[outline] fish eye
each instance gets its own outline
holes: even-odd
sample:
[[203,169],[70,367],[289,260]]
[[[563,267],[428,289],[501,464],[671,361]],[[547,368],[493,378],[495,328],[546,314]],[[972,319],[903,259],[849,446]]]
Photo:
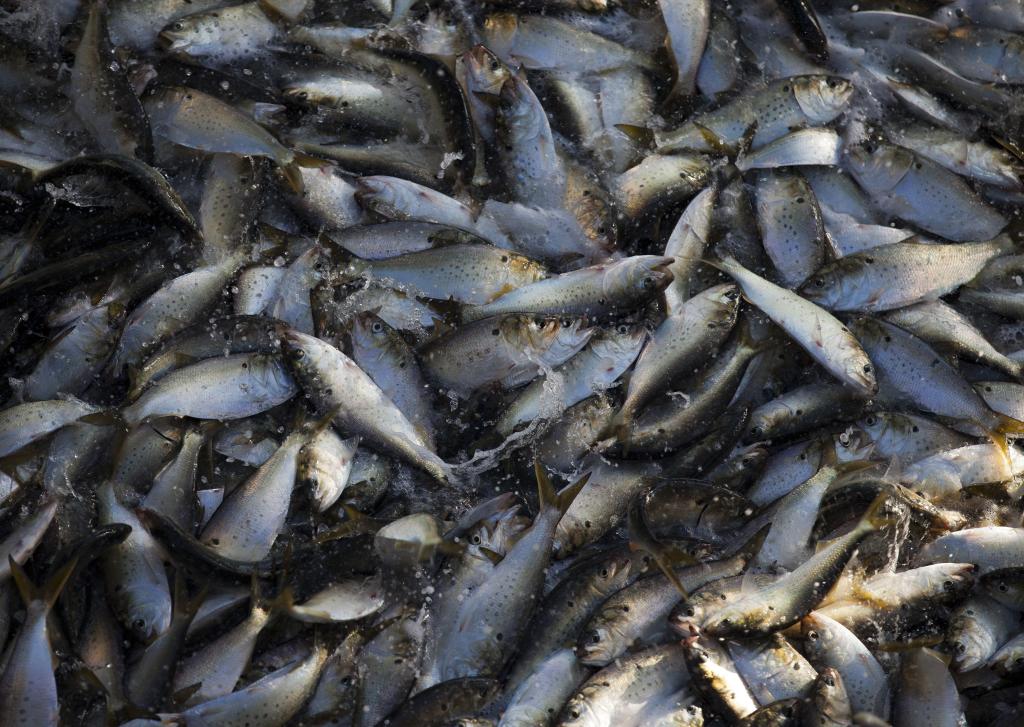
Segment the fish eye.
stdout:
[[609,572],[607,568],[603,569],[600,574],[602,578],[607,578],[609,574]]
[[869,426],[874,426],[877,420],[874,416],[869,416],[865,419],[865,423]]
[[864,365],[863,370],[864,373],[867,374],[871,373],[872,369],[872,365]]
[[171,25],[171,29],[176,31],[180,31],[184,29],[184,25],[183,23],[179,21],[180,22],[175,22]]
[[815,631],[810,631],[807,635],[807,639],[814,641],[818,639],[819,638],[819,634]]
[[870,143],[865,143],[863,146],[864,151],[865,151],[869,154],[873,154],[876,150],[875,145]]
[[641,286],[645,289],[652,289],[655,285],[655,280],[649,276],[645,276],[641,281]]
[[591,632],[591,641],[596,644],[601,642],[601,638],[600,633],[595,630]]
[[472,542],[475,544],[479,544],[481,541],[480,535],[476,534],[472,536]]
[[297,361],[303,359],[305,356],[305,351],[299,348],[295,348],[297,349],[292,349],[289,353],[290,358]]
[[1000,583],[998,586],[999,591],[1005,593],[1009,591],[1008,586],[1004,583]]
[[492,72],[497,72],[500,68],[500,63],[496,59],[492,59],[489,67]]
[[838,84],[836,80],[831,78],[826,81],[826,85],[830,88],[835,88],[839,85]]
[[379,333],[383,331],[383,325],[380,321],[376,321],[371,325],[371,330],[375,333]]
[[948,590],[952,589],[954,585],[952,581],[950,580],[945,580],[942,585],[944,589]]
[[617,334],[624,335],[629,332],[628,326],[624,324],[621,324],[616,327]]
[[824,279],[822,278],[815,278],[813,282],[814,286],[820,288],[824,287],[825,283]]
[[830,687],[834,687],[835,686],[835,682],[833,678],[828,675],[823,678],[823,681],[826,685]]

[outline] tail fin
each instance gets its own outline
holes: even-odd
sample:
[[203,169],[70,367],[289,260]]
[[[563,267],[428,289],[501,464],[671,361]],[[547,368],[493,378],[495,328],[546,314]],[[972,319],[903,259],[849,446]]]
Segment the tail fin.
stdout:
[[280,170],[288,185],[295,194],[302,195],[304,192],[304,185],[301,172],[301,166],[298,160],[292,155],[289,161],[280,166]]
[[209,584],[204,584],[193,598],[189,598],[186,583],[182,570],[180,568],[175,571],[173,587],[173,618],[183,620],[190,624],[204,601],[209,590]]
[[889,499],[889,492],[883,491],[874,499],[861,519],[857,526],[858,529],[870,531],[875,531],[887,526],[898,524],[898,521],[893,517],[883,514],[883,510]]
[[346,520],[337,527],[317,535],[313,538],[313,542],[319,544],[335,540],[353,537],[360,535],[374,533],[388,523],[365,515],[348,504],[342,504],[341,507],[346,516]]
[[652,130],[641,126],[629,124],[615,124],[615,128],[622,132],[630,139],[647,148],[653,148],[655,143],[654,134]]
[[75,570],[77,565],[77,556],[73,558],[58,570],[39,588],[33,583],[20,565],[16,562],[12,556],[8,556],[9,564],[12,575],[20,595],[26,605],[34,601],[44,601],[47,610],[51,609],[56,602],[61,592]]
[[584,475],[557,494],[554,486],[539,459],[535,459],[534,467],[538,490],[540,512],[553,508],[564,514],[580,491],[591,477],[589,472]]
[[682,583],[675,571],[675,567],[682,565],[695,565],[698,561],[692,557],[675,547],[666,545],[658,541],[649,530],[642,511],[643,507],[644,495],[637,495],[630,506],[628,521],[630,540],[629,546],[632,551],[641,550],[648,553],[665,576],[682,595],[684,599],[689,598],[689,593]]

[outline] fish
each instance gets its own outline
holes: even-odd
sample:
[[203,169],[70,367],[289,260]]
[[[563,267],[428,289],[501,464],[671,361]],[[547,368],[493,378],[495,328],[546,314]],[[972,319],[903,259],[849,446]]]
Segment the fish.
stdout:
[[853,530],[807,560],[798,568],[764,589],[752,593],[712,616],[704,623],[703,630],[714,636],[739,635],[753,635],[790,626],[812,610],[836,581],[858,544],[868,535],[880,528],[891,524],[892,520],[880,515],[887,499],[885,494],[878,497]]
[[268,158],[278,164],[294,189],[300,192],[303,188],[294,153],[285,147],[270,133],[237,110],[219,99],[195,89],[183,87],[169,87],[146,100],[146,108],[154,134],[186,147],[207,151]]
[[138,158],[147,162],[152,160],[153,144],[148,119],[138,98],[130,86],[127,76],[120,73],[107,30],[107,3],[94,1],[91,5],[79,45],[76,51],[71,76],[71,91],[77,116],[90,131],[97,145],[104,152]]
[[[909,240],[879,247],[845,256],[836,262],[816,270],[802,292],[808,299],[831,310],[875,313],[900,308],[928,300],[935,300],[973,279],[991,259],[1004,255],[1014,249],[1013,241],[1004,237],[980,243],[932,244],[927,241]],[[901,286],[894,286],[892,280],[901,280]]]
[[761,310],[792,337],[819,363],[843,383],[870,397],[878,391],[874,365],[858,340],[842,322],[809,301],[752,273],[731,257],[718,260],[717,265],[735,279],[743,292],[744,297]]
[[981,199],[965,181],[932,161],[919,157],[909,150],[892,144],[880,144],[870,148],[860,146],[847,151],[847,165],[859,184],[870,194],[875,205],[888,215],[910,221],[926,231],[960,242],[990,240],[1001,232],[1007,221],[1000,213]]
[[736,148],[749,129],[755,128],[750,148],[755,149],[777,139],[795,128],[824,125],[833,120],[847,108],[855,88],[847,80],[833,76],[805,75],[776,80],[715,110],[701,114],[677,128],[653,133],[654,146],[662,155],[684,151],[717,151],[716,147]]
[[470,322],[497,315],[515,314],[569,316],[592,318],[608,317],[641,305],[659,294],[672,280],[672,273],[667,269],[672,259],[660,256],[642,255],[561,274],[533,282],[506,293],[489,302],[464,309],[463,322]]

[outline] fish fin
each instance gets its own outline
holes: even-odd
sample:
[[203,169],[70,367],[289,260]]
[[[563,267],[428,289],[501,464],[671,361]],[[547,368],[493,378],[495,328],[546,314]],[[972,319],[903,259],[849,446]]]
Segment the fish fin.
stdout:
[[209,588],[208,584],[204,585],[194,597],[189,599],[187,585],[183,572],[180,568],[175,571],[173,586],[173,617],[184,619],[190,622],[204,601]]
[[459,543],[443,540],[437,545],[437,550],[445,556],[456,557],[465,552],[467,546],[463,543]]
[[654,132],[649,128],[637,125],[627,124],[615,124],[615,128],[620,131],[633,141],[638,143],[648,148],[653,148],[654,144]]
[[194,695],[202,688],[202,681],[185,686],[170,695],[171,704],[178,708],[182,708],[186,706]]
[[882,491],[872,502],[856,527],[866,529],[870,531],[875,531],[884,527],[898,524],[898,519],[883,513],[884,508],[889,499],[889,492]]
[[747,128],[742,135],[738,145],[737,156],[737,160],[748,153],[751,147],[757,131],[758,125],[758,121],[755,119]]
[[539,506],[539,510],[542,511],[552,507],[557,507],[558,497],[555,488],[538,457],[534,459],[534,469],[538,490]]
[[304,425],[306,430],[307,440],[317,436],[330,427],[335,418],[340,413],[342,406],[340,405],[330,410],[328,413],[315,420],[308,422]]
[[481,546],[477,548],[482,555],[483,555],[490,561],[492,565],[496,566],[503,560],[503,556],[495,551],[485,547]]
[[739,557],[748,562],[752,561],[762,546],[767,535],[771,528],[771,523],[766,523],[749,537],[747,541],[737,550],[734,557]]
[[18,591],[23,601],[26,605],[38,599],[39,595],[38,589],[28,576],[20,565],[9,554],[8,558],[12,576]]
[[288,185],[294,193],[300,195],[304,194],[304,185],[300,169],[301,166],[297,160],[293,159],[279,168]]
[[294,152],[295,156],[295,163],[301,167],[308,169],[324,169],[333,166],[329,161],[300,152]]
[[996,431],[1001,435],[1009,435],[1020,436],[1024,435],[1024,422],[1005,415],[998,415],[999,425]]
[[358,535],[374,533],[386,523],[366,515],[347,504],[342,503],[340,507],[346,515],[346,520],[337,527],[314,537],[313,542],[320,544],[334,540],[358,536]]
[[55,572],[40,588],[33,583],[24,570],[10,555],[8,558],[13,578],[20,594],[26,605],[35,600],[42,600],[46,605],[47,610],[51,609],[56,602],[65,585],[76,570],[78,559],[77,554]]
[[108,409],[81,417],[78,421],[96,426],[106,426],[123,425],[125,422],[119,410],[112,409]]
[[[126,366],[129,385],[128,399],[132,400],[136,399],[142,392],[146,388],[153,382],[150,381],[140,382],[143,365],[130,365]],[[171,361],[175,369],[182,368],[197,362],[198,358],[181,352],[171,354]]]
[[628,547],[633,551],[643,551],[648,553],[665,576],[682,595],[684,599],[689,598],[689,593],[682,583],[675,571],[675,566],[686,565],[695,565],[698,561],[678,548],[664,544],[657,540],[650,531],[643,514],[643,496],[636,496],[630,506],[628,524],[630,538]]
[[574,482],[570,484],[558,492],[556,503],[560,512],[564,514],[569,508],[581,490],[585,487],[591,476],[592,472],[587,472],[580,477]]

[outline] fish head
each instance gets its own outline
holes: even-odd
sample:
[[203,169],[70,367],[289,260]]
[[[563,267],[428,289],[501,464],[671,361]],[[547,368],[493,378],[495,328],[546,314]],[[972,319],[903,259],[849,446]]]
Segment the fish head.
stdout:
[[313,336],[289,329],[281,333],[280,344],[282,353],[292,370],[303,378],[317,370],[319,361],[325,354],[329,346]]
[[387,176],[369,176],[360,178],[357,183],[357,189],[355,196],[360,205],[389,219],[396,220],[404,219],[408,216],[407,211],[411,207],[407,189],[395,179]]
[[702,629],[704,633],[720,638],[739,637],[744,637],[756,632],[759,625],[771,621],[773,607],[759,598],[754,599],[745,598],[732,605],[727,606],[711,614],[705,619]]
[[472,93],[480,93],[497,96],[500,92],[503,85],[512,75],[511,69],[492,51],[482,44],[478,44],[458,57],[456,63],[465,70],[465,77],[467,81],[467,90]]
[[487,47],[495,54],[501,58],[508,58],[512,51],[519,28],[519,23],[517,17],[514,13],[492,13],[484,19],[483,31]]
[[213,22],[216,18],[208,14],[196,14],[175,20],[163,28],[158,35],[158,43],[164,51],[174,55],[189,56],[197,54],[214,39],[216,32]]
[[1018,603],[1024,603],[1024,574],[1014,570],[1009,572],[996,570],[982,576],[979,580],[980,586],[994,599],[1005,604]]
[[677,633],[685,638],[698,631],[710,609],[710,605],[706,596],[707,592],[700,592],[679,603],[672,611],[669,618],[669,626]]
[[564,727],[589,727],[593,725],[611,724],[612,715],[607,713],[606,700],[594,699],[590,693],[597,689],[585,685],[568,701],[564,707],[558,724]]
[[591,621],[589,626],[579,637],[576,648],[576,655],[580,662],[589,666],[603,667],[624,653],[630,645],[630,639],[623,634],[617,624],[624,611],[638,607],[638,604],[619,603],[605,606]]
[[506,262],[507,266],[506,270],[508,277],[514,280],[527,280],[531,282],[537,282],[547,277],[547,271],[545,267],[539,263],[524,256],[513,254],[508,254]]
[[803,113],[811,120],[812,124],[825,124],[836,118],[847,106],[853,93],[853,85],[844,78],[829,76],[808,76],[796,79],[792,82],[793,94]]
[[519,513],[520,508],[517,504],[500,512],[481,522],[479,526],[469,537],[470,549],[485,548],[500,555],[505,555],[519,538],[522,533],[529,527],[530,521]]
[[675,262],[673,257],[642,255],[626,258],[609,266],[605,276],[605,289],[609,291],[619,291],[634,298],[652,298],[667,287],[672,281],[674,276],[669,266]]
[[620,590],[628,584],[635,565],[639,568],[639,564],[634,564],[633,559],[630,555],[621,555],[607,560],[596,574],[593,584],[594,590],[604,596],[609,596]]
[[848,149],[846,153],[846,167],[853,175],[858,183],[869,193],[881,193],[891,191],[906,175],[915,161],[913,154],[908,150],[888,144],[863,143]]
[[845,292],[848,282],[842,271],[845,266],[841,266],[837,264],[828,265],[815,272],[801,287],[798,292],[802,297],[824,308],[832,308],[845,298]]
[[834,629],[835,622],[830,618],[812,611],[801,620],[800,627],[806,653],[811,656],[824,654],[829,651],[831,643],[835,640],[836,636]]
[[313,105],[322,104],[329,104],[333,99],[332,95],[326,92],[322,86],[313,80],[298,79],[282,87],[282,94],[288,99],[296,103]]
[[951,622],[947,647],[952,655],[952,660],[958,671],[965,672],[970,671],[985,665],[991,655],[990,648],[990,642],[991,636],[985,627],[979,628],[972,627],[965,623],[976,619],[975,612],[969,602],[962,613]]
[[376,350],[383,350],[395,348],[398,344],[394,337],[398,333],[384,321],[373,311],[365,311],[356,315],[352,322],[351,337],[354,349],[361,349],[369,351]]
[[852,717],[852,711],[845,686],[839,671],[833,667],[826,667],[819,672],[813,688],[811,699],[822,719],[823,724],[829,717],[835,724],[842,724]]
[[144,642],[148,642],[161,634],[169,628],[172,616],[172,606],[169,600],[162,598],[135,598],[126,615],[126,626],[134,636]]

